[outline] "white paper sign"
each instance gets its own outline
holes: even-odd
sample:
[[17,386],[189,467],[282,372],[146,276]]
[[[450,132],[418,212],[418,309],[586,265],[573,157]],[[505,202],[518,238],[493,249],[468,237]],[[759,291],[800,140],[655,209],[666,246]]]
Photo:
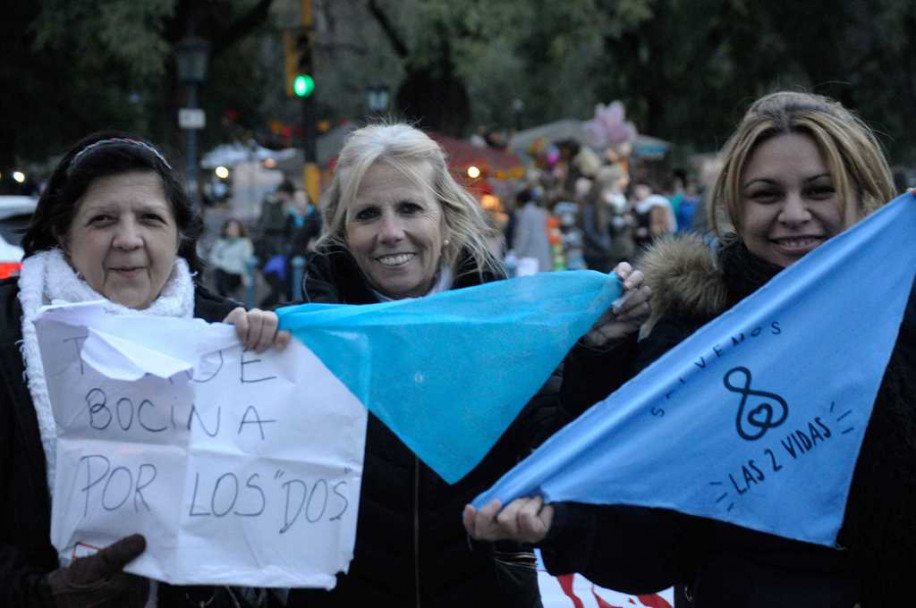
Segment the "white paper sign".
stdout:
[[366,409],[303,344],[294,339],[285,352],[244,353],[232,327],[198,320],[106,315],[97,304],[48,308],[36,325],[58,434],[51,537],[62,558],[69,559],[137,532],[144,534],[149,548],[126,569],[133,573],[175,584],[228,584],[269,587],[333,587],[337,571],[346,571],[353,553],[365,439]]

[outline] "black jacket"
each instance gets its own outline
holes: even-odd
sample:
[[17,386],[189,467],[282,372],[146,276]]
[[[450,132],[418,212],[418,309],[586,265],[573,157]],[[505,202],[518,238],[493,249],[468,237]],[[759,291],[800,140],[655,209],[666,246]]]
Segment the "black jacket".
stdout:
[[[37,418],[24,375],[24,363],[18,346],[22,338],[21,323],[22,311],[18,296],[18,278],[0,280],[0,375],[3,387],[0,391],[0,494],[3,498],[0,516],[0,606],[51,608],[53,604],[44,576],[58,567],[57,552],[50,542],[51,505],[47,485],[46,463],[39,432]],[[236,306],[232,303],[198,288],[195,294],[195,316],[211,322],[220,321]]]
[[[562,425],[571,414],[558,401],[559,375],[555,373],[473,472],[452,486],[421,462],[385,425],[370,413],[354,557],[347,575],[339,575],[337,588],[331,592],[299,590],[290,596],[290,607],[379,605],[384,606],[540,606],[540,601],[531,549],[512,543],[479,543],[469,539],[461,523],[462,508]],[[344,248],[334,247],[309,258],[303,283],[304,299],[311,302],[363,304],[377,301],[352,256]],[[482,277],[467,258],[456,273],[453,290],[503,278],[485,272]]]
[[[580,572],[594,581],[625,592],[646,593],[678,584],[694,602],[679,602],[699,608],[760,608],[774,606],[816,608],[889,606],[912,591],[911,577],[916,568],[916,379],[913,375],[916,358],[916,299],[912,292],[898,338],[880,389],[856,467],[839,544],[847,549],[842,551],[785,539],[719,522],[659,509],[627,507],[598,507],[569,503],[557,505],[555,518],[542,552],[551,573]],[[653,290],[654,326],[649,337],[640,344],[639,364],[646,366],[716,316],[756,290],[780,269],[751,256],[739,241],[723,248],[715,259],[702,242],[690,240],[656,245],[644,260],[647,282]]]

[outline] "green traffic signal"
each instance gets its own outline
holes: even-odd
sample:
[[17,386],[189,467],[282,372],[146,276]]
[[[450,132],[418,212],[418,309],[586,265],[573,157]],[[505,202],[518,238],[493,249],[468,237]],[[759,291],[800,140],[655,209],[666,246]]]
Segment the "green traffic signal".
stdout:
[[315,83],[313,78],[307,74],[297,74],[293,81],[293,92],[298,97],[309,97],[313,92],[315,88]]

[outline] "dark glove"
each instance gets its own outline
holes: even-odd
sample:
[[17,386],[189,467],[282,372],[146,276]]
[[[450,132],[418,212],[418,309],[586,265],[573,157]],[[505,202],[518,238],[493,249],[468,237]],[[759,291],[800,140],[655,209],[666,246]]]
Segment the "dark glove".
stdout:
[[118,541],[91,556],[76,559],[66,568],[61,568],[48,574],[48,583],[56,608],[144,608],[149,592],[149,580],[122,572],[123,567],[141,554],[146,549],[146,541],[142,535],[134,534]]

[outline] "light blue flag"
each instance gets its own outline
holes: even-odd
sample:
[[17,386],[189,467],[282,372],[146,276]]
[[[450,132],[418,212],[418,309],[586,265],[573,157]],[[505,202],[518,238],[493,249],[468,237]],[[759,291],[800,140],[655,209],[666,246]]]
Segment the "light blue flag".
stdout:
[[514,498],[539,494],[548,502],[569,501],[597,504],[622,504],[666,508],[804,541],[833,546],[843,518],[851,478],[878,389],[896,339],[916,270],[916,196],[905,195],[821,246],[784,271],[750,297],[705,326],[549,440],[473,502],[478,508],[497,497],[505,504]]
[[591,271],[547,273],[436,294],[428,297],[365,305],[308,304],[277,309],[281,329],[290,330],[378,417],[405,442],[408,447],[448,482],[458,481],[481,460],[570,349],[621,293],[619,278]]

